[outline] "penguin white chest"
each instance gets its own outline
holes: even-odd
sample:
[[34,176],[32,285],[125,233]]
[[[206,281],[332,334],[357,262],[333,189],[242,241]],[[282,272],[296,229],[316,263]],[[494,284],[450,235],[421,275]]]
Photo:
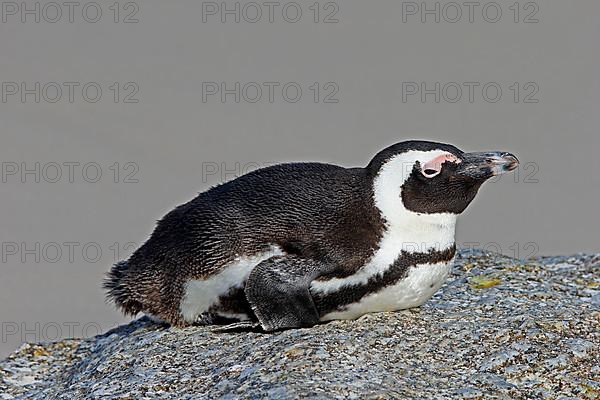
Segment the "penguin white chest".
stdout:
[[[325,281],[312,281],[311,291],[318,295],[333,295],[337,292],[354,287],[369,287],[369,293],[349,304],[341,304],[337,310],[333,310],[321,316],[321,320],[346,319],[354,319],[366,313],[398,310],[420,306],[432,296],[443,284],[449,273],[453,260],[455,243],[454,238],[456,215],[407,216],[402,222],[391,225],[385,232],[373,257],[359,270],[353,275],[343,278],[336,278]],[[402,264],[409,261],[410,265],[396,280],[379,285],[373,282],[381,281],[382,276],[392,273],[397,263]]]
[[358,302],[349,304],[342,310],[338,311],[334,311],[322,316],[321,320],[325,321],[337,319],[355,319],[367,313],[377,312],[392,311],[410,308],[417,307],[423,304],[437,292],[443,284],[447,277],[451,268],[452,261],[429,264],[419,264],[410,268],[405,278],[397,282],[378,291],[364,297]]

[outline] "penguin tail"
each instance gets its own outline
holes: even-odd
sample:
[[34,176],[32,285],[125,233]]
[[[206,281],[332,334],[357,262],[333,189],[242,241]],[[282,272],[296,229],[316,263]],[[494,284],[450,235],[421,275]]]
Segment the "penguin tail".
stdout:
[[127,276],[130,269],[128,261],[121,261],[113,265],[106,278],[104,281],[103,287],[107,292],[107,299],[115,304],[125,315],[134,315],[142,311],[143,306],[141,302],[135,299],[130,286],[128,284]]

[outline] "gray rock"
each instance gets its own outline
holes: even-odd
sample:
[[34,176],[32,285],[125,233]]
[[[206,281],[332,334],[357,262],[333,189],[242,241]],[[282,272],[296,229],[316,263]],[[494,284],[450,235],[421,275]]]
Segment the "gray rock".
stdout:
[[309,329],[290,330],[271,334],[248,332],[215,333],[211,327],[167,328],[143,318],[91,339],[71,339],[52,343],[26,344],[0,363],[0,399],[150,399],[269,398],[284,399],[307,398],[433,399],[464,398],[508,399],[519,398],[571,398],[594,399],[600,395],[598,367],[600,363],[600,313],[596,296],[600,281],[600,255],[580,255],[568,257],[544,257],[524,262],[499,255],[472,250],[461,252],[447,284],[422,308],[398,312],[367,315],[355,321],[336,321]]

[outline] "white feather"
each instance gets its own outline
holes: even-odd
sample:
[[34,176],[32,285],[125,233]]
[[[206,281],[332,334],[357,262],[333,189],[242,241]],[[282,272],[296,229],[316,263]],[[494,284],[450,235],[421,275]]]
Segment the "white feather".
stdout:
[[186,322],[195,322],[199,315],[209,310],[211,306],[216,305],[220,297],[228,292],[233,288],[241,287],[244,284],[253,268],[261,262],[266,260],[274,256],[283,255],[284,253],[280,247],[272,245],[269,251],[250,256],[240,256],[226,266],[217,274],[211,276],[207,279],[203,280],[191,280],[186,283],[184,297],[180,304],[180,312]]
[[410,268],[407,277],[394,285],[389,286],[378,292],[366,296],[356,303],[351,304],[342,311],[335,311],[325,315],[320,319],[323,321],[338,319],[354,319],[371,312],[377,312],[392,311],[420,306],[430,298],[440,288],[447,277],[450,270],[451,262],[444,262],[433,264],[422,264]]

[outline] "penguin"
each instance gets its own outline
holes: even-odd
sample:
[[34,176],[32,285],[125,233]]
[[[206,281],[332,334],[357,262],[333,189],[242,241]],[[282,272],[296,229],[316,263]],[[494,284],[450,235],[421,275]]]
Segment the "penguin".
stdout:
[[159,220],[149,239],[126,260],[116,263],[107,275],[104,285],[108,297],[126,314],[134,315],[141,312],[177,327],[193,325],[249,323],[266,332],[292,328],[310,327],[329,320],[357,318],[364,314],[418,307],[430,298],[442,285],[448,274],[455,256],[455,228],[457,218],[473,200],[481,185],[490,178],[515,169],[519,162],[513,154],[498,151],[465,153],[453,145],[426,141],[412,140],[394,144],[378,152],[365,167],[348,168],[324,163],[291,163],[274,165],[253,171],[201,193],[196,198],[175,208]]

